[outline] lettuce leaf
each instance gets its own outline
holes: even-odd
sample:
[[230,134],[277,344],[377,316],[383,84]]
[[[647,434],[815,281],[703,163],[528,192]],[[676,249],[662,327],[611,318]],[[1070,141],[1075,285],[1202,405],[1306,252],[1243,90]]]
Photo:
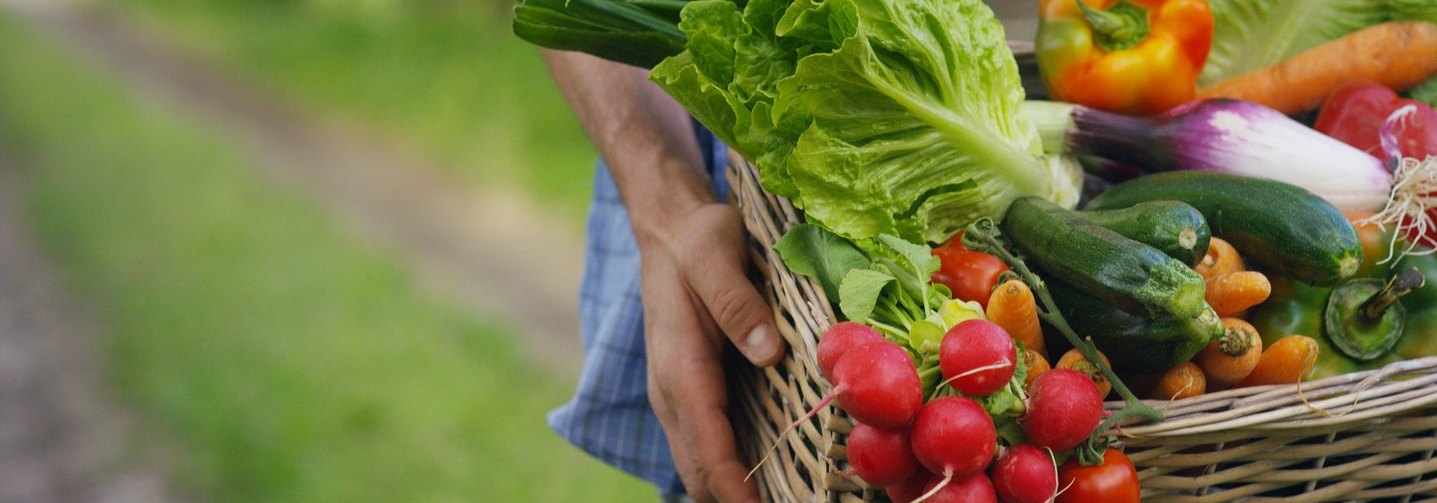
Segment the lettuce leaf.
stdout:
[[1071,165],[1044,162],[1036,130],[1019,111],[1024,96],[1014,58],[991,10],[979,0],[753,0],[742,9],[728,0],[698,0],[683,8],[680,26],[689,39],[685,51],[658,64],[650,78],[686,106],[699,120],[759,167],[763,184],[770,192],[789,197],[814,221],[844,237],[861,240],[888,233],[915,242],[940,242],[979,216],[999,217],[1011,200],[1028,194],[1076,202],[1077,176],[1052,176],[1054,166],[1071,169]]

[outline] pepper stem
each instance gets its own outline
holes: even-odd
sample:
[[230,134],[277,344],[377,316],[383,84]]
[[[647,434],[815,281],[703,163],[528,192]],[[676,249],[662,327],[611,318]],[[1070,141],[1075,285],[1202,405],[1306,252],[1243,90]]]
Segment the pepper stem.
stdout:
[[1359,311],[1364,319],[1369,320],[1380,319],[1388,308],[1397,302],[1404,296],[1425,285],[1425,278],[1415,266],[1395,276],[1388,281],[1385,286],[1362,304]]
[[1136,5],[1125,0],[1121,0],[1104,11],[1090,7],[1082,0],[1075,0],[1083,14],[1085,19],[1095,32],[1095,40],[1100,47],[1109,52],[1129,49],[1136,46],[1149,34],[1150,30],[1146,8]]

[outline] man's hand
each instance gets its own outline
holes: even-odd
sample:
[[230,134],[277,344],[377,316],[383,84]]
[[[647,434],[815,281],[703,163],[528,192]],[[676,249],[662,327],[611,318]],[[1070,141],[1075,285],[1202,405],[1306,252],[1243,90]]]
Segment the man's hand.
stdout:
[[697,501],[758,502],[754,482],[743,480],[750,468],[739,461],[733,431],[727,416],[728,403],[721,354],[725,345],[731,341],[750,362],[762,366],[774,365],[783,354],[783,347],[776,334],[768,307],[745,275],[746,255],[741,217],[734,207],[707,203],[674,220],[676,231],[642,244],[642,294],[644,301],[649,398],[665,430],[677,467],[690,496]]
[[742,219],[734,207],[716,202],[688,114],[680,106],[645,79],[647,72],[578,53],[544,52],[556,80],[609,167],[627,209],[641,255],[641,293],[644,304],[649,399],[666,433],[676,465],[689,495],[697,501],[758,502],[755,484],[744,480],[749,469],[738,458],[734,434],[727,415],[728,400],[721,357],[726,344],[731,343],[755,365],[774,365],[785,351],[767,306],[746,275],[747,257]]

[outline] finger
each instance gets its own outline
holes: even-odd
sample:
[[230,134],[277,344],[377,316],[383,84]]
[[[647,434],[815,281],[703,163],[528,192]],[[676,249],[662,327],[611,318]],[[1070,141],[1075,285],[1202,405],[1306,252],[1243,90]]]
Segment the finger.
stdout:
[[735,209],[726,207],[715,207],[718,213],[712,217],[718,220],[705,254],[693,253],[685,258],[684,276],[688,285],[701,300],[718,326],[748,360],[755,365],[765,367],[775,364],[783,356],[784,346],[776,330],[770,308],[746,274],[747,258],[740,219]]
[[698,477],[697,460],[688,447],[686,436],[682,435],[679,426],[660,386],[655,372],[649,372],[649,391],[650,403],[656,414],[669,445],[670,453],[676,469],[688,495],[697,501],[712,499],[702,480]]
[[711,495],[721,502],[758,502],[756,482],[746,479],[749,469],[739,459],[733,430],[726,414],[727,398],[722,370],[717,354],[694,358],[680,363],[685,371],[677,374],[668,388],[670,395],[669,403],[679,423],[683,425],[684,442],[691,450],[701,483]]
[[645,352],[648,364],[647,380],[649,401],[662,427],[676,469],[688,495],[696,501],[712,501],[713,497],[700,474],[701,466],[690,443],[690,436],[684,433],[685,425],[675,414],[670,404],[674,403],[673,395],[683,399],[683,395],[673,393],[673,376],[688,371],[672,364],[680,355],[713,354],[721,345],[707,341],[720,336],[707,334],[697,310],[680,278],[676,268],[664,268],[643,284],[642,293],[649,301],[645,303]]

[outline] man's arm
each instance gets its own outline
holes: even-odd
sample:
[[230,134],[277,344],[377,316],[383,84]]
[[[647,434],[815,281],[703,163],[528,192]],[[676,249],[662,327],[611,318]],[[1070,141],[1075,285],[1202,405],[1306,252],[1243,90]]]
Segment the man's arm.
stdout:
[[687,112],[646,79],[646,71],[581,54],[545,50],[545,57],[557,82],[610,169],[630,217],[641,256],[641,294],[644,301],[646,355],[648,362],[649,400],[661,422],[686,489],[696,501],[758,501],[755,485],[744,480],[748,469],[739,461],[732,428],[727,419],[727,396],[720,357],[725,344],[732,342],[750,362],[764,367],[779,361],[784,349],[767,306],[746,275],[747,258],[741,217],[735,208],[715,200]]

